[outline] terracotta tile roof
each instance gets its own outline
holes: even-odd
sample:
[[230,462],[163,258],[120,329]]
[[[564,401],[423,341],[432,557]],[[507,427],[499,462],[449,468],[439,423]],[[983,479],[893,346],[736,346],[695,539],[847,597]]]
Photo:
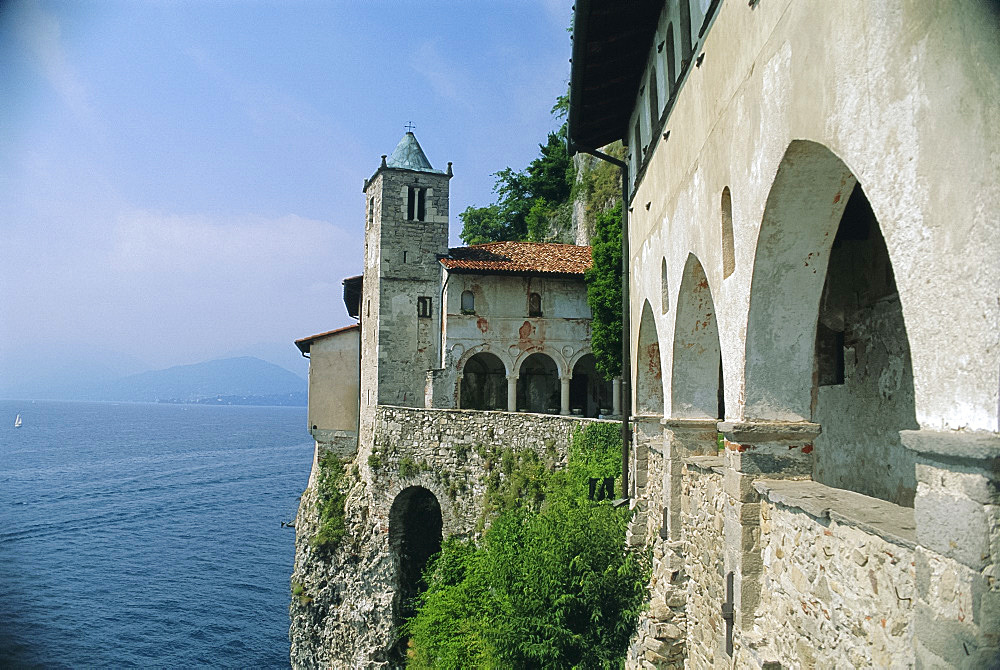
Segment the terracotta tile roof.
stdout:
[[295,340],[294,343],[303,353],[308,353],[313,342],[320,339],[360,328],[360,324],[353,324],[322,333]]
[[506,241],[453,248],[449,250],[449,256],[441,259],[441,264],[451,272],[488,274],[501,273],[530,274],[557,274],[582,275],[592,264],[591,247],[564,244],[519,242]]

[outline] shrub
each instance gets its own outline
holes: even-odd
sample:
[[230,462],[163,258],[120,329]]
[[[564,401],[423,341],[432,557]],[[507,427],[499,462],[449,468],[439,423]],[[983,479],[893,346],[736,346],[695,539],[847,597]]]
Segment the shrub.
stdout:
[[382,462],[380,457],[377,453],[373,453],[368,456],[367,461],[368,465],[371,470],[377,470],[382,467]]
[[417,475],[421,470],[420,466],[413,458],[406,456],[400,460],[398,468],[399,474],[401,477],[406,478]]
[[331,453],[327,453],[320,458],[317,486],[319,529],[311,539],[311,543],[315,548],[331,552],[338,548],[342,539],[346,534],[346,523],[344,513],[346,494],[341,488],[344,484],[345,475],[344,464],[338,457]]
[[595,423],[573,434],[568,470],[550,472],[533,451],[492,451],[496,466],[485,478],[486,494],[480,528],[493,519],[479,545],[453,538],[444,541],[441,553],[430,561],[424,575],[428,588],[420,597],[417,615],[407,623],[406,632],[410,637],[409,665],[416,668],[515,667],[555,668],[574,667],[620,667],[646,597],[649,556],[624,550],[629,510],[587,500],[583,478],[593,472],[621,474],[618,426]]

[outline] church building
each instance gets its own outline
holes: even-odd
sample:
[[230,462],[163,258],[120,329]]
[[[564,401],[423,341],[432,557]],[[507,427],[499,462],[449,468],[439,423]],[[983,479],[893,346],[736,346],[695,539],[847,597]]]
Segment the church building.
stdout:
[[591,263],[590,247],[549,243],[503,242],[449,248],[449,183],[453,175],[450,162],[446,171],[434,169],[412,132],[408,132],[365,183],[365,250],[363,274],[343,280],[345,306],[359,324],[296,340],[296,346],[310,358],[309,426],[320,447],[345,455],[356,452],[359,432],[371,425],[377,405],[600,416],[619,413],[616,386],[598,374],[590,348],[590,315],[583,275]]

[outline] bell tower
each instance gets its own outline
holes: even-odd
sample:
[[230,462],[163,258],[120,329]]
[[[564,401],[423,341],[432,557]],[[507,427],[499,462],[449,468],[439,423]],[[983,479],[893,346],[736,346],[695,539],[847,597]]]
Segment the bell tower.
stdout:
[[426,370],[436,366],[441,304],[441,268],[438,260],[448,249],[450,162],[447,171],[434,170],[412,132],[408,130],[389,157],[383,155],[381,165],[364,185],[366,222],[364,276],[360,308],[362,368],[361,373],[361,405],[362,427],[370,426],[376,404],[423,407]]

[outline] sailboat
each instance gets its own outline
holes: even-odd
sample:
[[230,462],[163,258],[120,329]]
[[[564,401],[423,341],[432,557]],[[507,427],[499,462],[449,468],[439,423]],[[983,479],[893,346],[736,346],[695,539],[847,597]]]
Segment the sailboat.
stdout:
[[20,414],[18,413],[15,420],[14,424],[14,428],[18,428],[22,426],[22,419]]

